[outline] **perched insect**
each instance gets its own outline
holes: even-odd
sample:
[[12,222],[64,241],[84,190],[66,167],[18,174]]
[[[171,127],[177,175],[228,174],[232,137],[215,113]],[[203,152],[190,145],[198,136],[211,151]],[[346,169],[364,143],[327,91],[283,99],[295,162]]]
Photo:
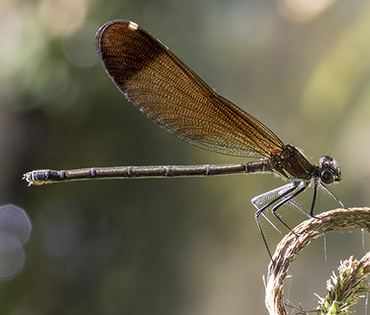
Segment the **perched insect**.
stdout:
[[125,97],[150,119],[158,125],[182,140],[199,147],[219,153],[238,156],[264,158],[257,161],[221,165],[155,166],[128,166],[66,170],[37,170],[26,173],[23,178],[31,185],[82,180],[117,178],[200,176],[246,173],[273,172],[289,180],[288,184],[253,198],[252,203],[257,209],[255,216],[259,229],[267,246],[259,220],[261,213],[279,231],[263,213],[270,206],[273,214],[289,229],[283,220],[276,214],[276,210],[288,201],[297,206],[292,199],[307,189],[312,182],[314,191],[310,212],[312,217],[318,189],[320,185],[343,207],[342,203],[323,185],[341,181],[341,171],[336,161],[328,156],[323,156],[319,161],[319,166],[312,165],[297,148],[289,144],[285,145],[269,128],[255,118],[215,92],[165,46],[157,39],[133,22],[122,20],[116,20],[104,24],[96,34],[96,47],[100,60],[108,75]]

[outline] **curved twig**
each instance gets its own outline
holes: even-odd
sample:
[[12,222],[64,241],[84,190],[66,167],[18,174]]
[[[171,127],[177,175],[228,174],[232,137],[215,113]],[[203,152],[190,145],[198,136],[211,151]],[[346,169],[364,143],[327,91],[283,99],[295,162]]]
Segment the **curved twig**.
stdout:
[[[269,266],[265,284],[265,289],[266,295],[265,300],[266,306],[270,314],[279,315],[283,315],[287,314],[284,306],[283,287],[283,282],[286,277],[289,266],[300,252],[303,249],[314,239],[330,231],[343,228],[348,228],[352,227],[365,229],[370,233],[370,208],[352,208],[348,209],[336,209],[317,215],[317,217],[303,222],[295,228],[278,244]],[[362,260],[366,259],[369,260],[369,256],[367,253]]]

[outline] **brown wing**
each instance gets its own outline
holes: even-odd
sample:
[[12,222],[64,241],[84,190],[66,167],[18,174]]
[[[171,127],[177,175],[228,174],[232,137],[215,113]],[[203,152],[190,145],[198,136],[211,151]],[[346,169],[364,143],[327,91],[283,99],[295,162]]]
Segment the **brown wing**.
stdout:
[[215,92],[165,46],[157,39],[133,22],[121,20],[115,20],[107,23],[100,28],[96,35],[96,48],[102,64],[109,76],[124,95],[131,102],[143,113],[161,127],[184,141],[199,147],[220,153],[239,156],[261,156],[268,157],[276,152],[281,151],[283,144],[279,138],[263,124],[253,117]]

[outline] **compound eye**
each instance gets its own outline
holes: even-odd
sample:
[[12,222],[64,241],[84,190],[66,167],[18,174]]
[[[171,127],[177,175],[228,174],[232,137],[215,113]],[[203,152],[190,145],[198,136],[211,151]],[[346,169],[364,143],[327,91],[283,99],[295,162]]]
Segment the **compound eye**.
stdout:
[[322,170],[320,177],[322,181],[326,184],[329,184],[334,182],[334,178],[333,174],[329,171],[328,170],[324,170],[323,172]]

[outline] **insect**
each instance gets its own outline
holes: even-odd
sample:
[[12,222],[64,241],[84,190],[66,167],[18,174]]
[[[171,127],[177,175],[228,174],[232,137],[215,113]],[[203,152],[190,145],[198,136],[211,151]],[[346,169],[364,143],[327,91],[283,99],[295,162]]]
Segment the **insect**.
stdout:
[[262,215],[280,232],[263,213],[267,208],[271,208],[272,212],[282,224],[289,228],[275,211],[288,201],[297,206],[292,199],[303,192],[312,184],[314,191],[309,215],[312,217],[318,189],[321,185],[343,208],[342,204],[324,184],[330,184],[341,180],[341,171],[337,162],[329,156],[323,156],[319,161],[319,166],[311,164],[299,150],[290,144],[285,144],[264,124],[214,91],[186,65],[156,38],[133,22],[124,20],[114,20],[103,25],[96,34],[96,49],[102,64],[108,75],[125,97],[150,119],[158,125],[182,140],[198,147],[220,153],[237,156],[263,158],[256,161],[230,164],[212,165],[179,165],[98,167],[70,170],[36,170],[26,173],[23,178],[31,185],[38,185],[61,182],[98,179],[119,178],[169,177],[190,176],[206,176],[227,174],[273,172],[290,181],[288,184],[253,198],[252,202],[257,210],[255,217],[259,229],[267,246],[266,240],[262,232],[259,216]]

